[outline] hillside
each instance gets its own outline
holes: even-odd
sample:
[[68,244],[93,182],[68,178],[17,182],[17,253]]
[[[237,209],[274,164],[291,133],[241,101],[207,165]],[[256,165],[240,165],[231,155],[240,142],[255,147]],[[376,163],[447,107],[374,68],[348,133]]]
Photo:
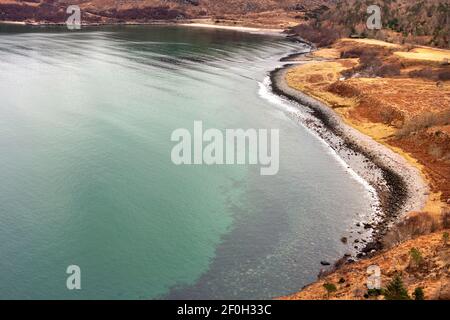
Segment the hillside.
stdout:
[[[383,0],[366,1],[352,0],[338,1],[327,10],[308,15],[308,23],[295,28],[295,32],[308,39],[319,44],[328,45],[337,38],[350,36],[374,38],[390,42],[403,43],[410,43],[449,48],[450,22],[450,3],[446,0]],[[374,4],[379,5],[381,9],[382,30],[367,30],[366,22],[369,15],[366,11],[368,6]]]
[[67,17],[65,10],[71,4],[78,4],[82,11],[82,23],[140,23],[165,20],[206,19],[212,22],[226,24],[253,25],[284,28],[297,25],[305,12],[311,10],[328,1],[320,0],[309,1],[305,0],[256,0],[252,1],[240,0],[217,1],[211,0],[79,0],[70,1],[65,0],[0,0],[0,21],[22,21],[32,23],[63,23]]

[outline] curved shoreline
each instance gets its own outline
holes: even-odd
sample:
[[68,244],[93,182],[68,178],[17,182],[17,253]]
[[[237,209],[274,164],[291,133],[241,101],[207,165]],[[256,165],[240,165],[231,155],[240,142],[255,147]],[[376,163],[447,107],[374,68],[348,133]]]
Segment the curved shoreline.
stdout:
[[363,227],[367,229],[372,229],[372,234],[369,242],[359,249],[358,258],[371,254],[383,248],[382,240],[391,227],[408,212],[421,210],[425,205],[429,189],[419,170],[411,165],[399,154],[345,123],[341,117],[331,108],[319,101],[299,91],[288,86],[285,77],[286,73],[296,65],[288,64],[270,72],[271,86],[273,93],[297,103],[311,113],[318,123],[306,123],[307,127],[319,135],[338,155],[345,162],[376,191],[379,201],[380,208],[374,212],[373,221]]

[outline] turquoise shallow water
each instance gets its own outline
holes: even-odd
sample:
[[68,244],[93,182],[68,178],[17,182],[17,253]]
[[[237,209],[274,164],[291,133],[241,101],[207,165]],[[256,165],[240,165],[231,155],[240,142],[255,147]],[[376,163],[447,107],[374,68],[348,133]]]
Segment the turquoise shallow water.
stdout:
[[[267,298],[292,292],[314,279],[320,268],[320,260],[333,260],[349,249],[338,241],[361,214],[370,211],[370,198],[364,187],[354,180],[322,144],[281,109],[276,107],[259,92],[261,84],[278,59],[298,47],[278,37],[225,31],[174,27],[144,26],[88,28],[78,32],[68,32],[61,28],[48,29],[0,26],[0,298],[135,299],[170,298]],[[219,166],[175,166],[170,159],[172,131],[178,128],[192,129],[194,120],[202,120],[206,128],[280,128],[280,170],[277,176],[259,176],[259,167],[243,165]],[[71,264],[80,265],[82,289],[74,292],[66,289],[66,267]]]

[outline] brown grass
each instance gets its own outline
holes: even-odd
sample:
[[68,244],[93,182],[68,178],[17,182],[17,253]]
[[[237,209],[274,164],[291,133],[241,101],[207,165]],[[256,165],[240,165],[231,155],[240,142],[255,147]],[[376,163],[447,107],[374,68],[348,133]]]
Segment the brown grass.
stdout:
[[450,52],[447,50],[442,50],[434,48],[429,48],[419,47],[421,48],[416,48],[408,52],[404,52],[400,51],[393,53],[402,58],[407,59],[423,61],[430,61],[442,63],[446,61],[450,60]]
[[[376,47],[372,41],[366,49],[362,40],[340,40],[328,50],[338,51],[340,59],[323,62],[314,62],[297,66],[289,71],[286,78],[289,85],[310,95],[335,108],[345,121],[406,156],[416,165],[421,168],[429,181],[433,194],[429,196],[437,199],[427,207],[439,213],[439,197],[445,204],[450,198],[450,143],[448,126],[450,111],[450,82],[446,80],[438,80],[442,73],[445,77],[448,66],[432,65],[426,60],[406,60],[393,53],[392,46],[386,45],[378,41]],[[343,75],[351,78],[342,80]],[[435,49],[428,49],[427,55]],[[443,50],[437,50],[441,55]],[[360,77],[354,77],[358,72]]]

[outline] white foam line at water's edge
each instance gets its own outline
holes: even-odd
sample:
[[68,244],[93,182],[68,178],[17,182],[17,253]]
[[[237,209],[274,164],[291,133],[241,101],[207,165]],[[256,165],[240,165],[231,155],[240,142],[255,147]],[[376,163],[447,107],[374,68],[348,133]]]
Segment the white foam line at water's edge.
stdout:
[[[325,146],[328,153],[331,154],[350,176],[359,183],[366,189],[372,200],[372,208],[375,214],[376,209],[380,207],[380,201],[377,193],[374,187],[354,170],[351,167],[333,148],[331,148],[329,144],[313,130],[307,126],[301,121],[296,121],[323,145]],[[299,105],[295,102],[279,96],[272,92],[271,87],[271,81],[268,75],[262,82],[258,82],[259,88],[258,93],[261,97],[275,106],[282,111],[295,114],[303,120],[307,118],[299,108]]]

